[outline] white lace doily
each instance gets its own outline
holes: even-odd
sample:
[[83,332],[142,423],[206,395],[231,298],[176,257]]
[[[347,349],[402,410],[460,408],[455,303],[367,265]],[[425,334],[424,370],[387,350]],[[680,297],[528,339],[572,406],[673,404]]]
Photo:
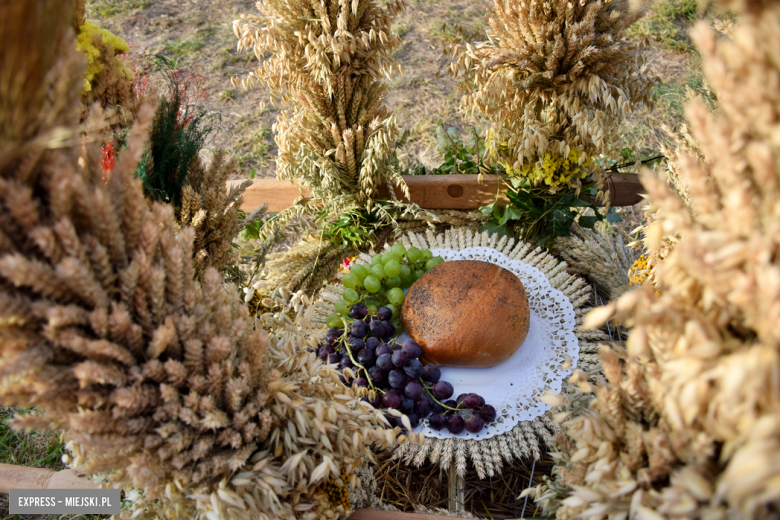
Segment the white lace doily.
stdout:
[[[414,432],[423,431],[425,436],[443,439],[456,438],[483,440],[510,431],[519,421],[531,421],[551,408],[538,399],[547,391],[560,392],[563,380],[569,376],[577,364],[579,351],[578,341],[574,333],[575,315],[571,302],[561,291],[554,289],[543,272],[536,268],[519,261],[513,260],[491,248],[473,247],[458,251],[447,249],[432,249],[433,256],[441,256],[445,261],[460,260],[477,260],[491,263],[509,270],[518,277],[526,289],[531,315],[529,332],[524,344],[506,361],[492,368],[459,368],[441,367],[441,379],[451,383],[455,391],[453,398],[460,394],[474,392],[484,397],[487,403],[495,407],[497,412],[497,419],[477,434],[466,432],[454,435],[445,430],[437,431],[427,427],[427,420],[421,422]],[[571,366],[563,370],[566,354],[573,360]],[[405,332],[397,339],[401,343],[410,337]]]

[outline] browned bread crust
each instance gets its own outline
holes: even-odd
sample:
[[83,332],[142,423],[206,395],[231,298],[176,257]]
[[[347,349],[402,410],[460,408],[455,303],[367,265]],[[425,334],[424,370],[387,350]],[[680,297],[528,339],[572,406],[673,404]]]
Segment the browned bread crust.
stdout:
[[423,349],[422,362],[440,366],[485,368],[497,365],[509,358],[523,344],[529,329],[530,313],[526,291],[518,278],[511,272],[494,264],[478,261],[449,261],[436,266],[412,285],[403,303],[402,318],[406,331]]

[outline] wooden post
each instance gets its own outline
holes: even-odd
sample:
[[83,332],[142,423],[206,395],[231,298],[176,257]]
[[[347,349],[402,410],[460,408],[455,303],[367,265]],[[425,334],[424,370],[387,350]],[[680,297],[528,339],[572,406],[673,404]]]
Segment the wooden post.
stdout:
[[[454,209],[465,210],[476,209],[492,202],[498,197],[500,206],[510,202],[501,188],[498,175],[484,175],[481,184],[477,175],[456,174],[451,175],[402,176],[409,189],[411,199],[405,198],[400,187],[394,186],[395,196],[407,202],[411,201],[426,209]],[[390,197],[386,186],[381,186],[379,190],[379,198],[385,198]]]
[[459,512],[464,510],[464,483],[462,478],[458,474],[455,462],[453,457],[450,463],[448,475],[448,494],[449,498],[448,503],[448,509],[452,512]]

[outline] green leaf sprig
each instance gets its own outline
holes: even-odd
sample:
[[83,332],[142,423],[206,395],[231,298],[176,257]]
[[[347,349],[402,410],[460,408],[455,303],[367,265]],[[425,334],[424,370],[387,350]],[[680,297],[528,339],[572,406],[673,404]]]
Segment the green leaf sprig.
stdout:
[[[549,249],[557,237],[571,236],[570,228],[576,220],[580,226],[592,229],[600,220],[612,223],[622,221],[612,206],[605,214],[589,200],[595,199],[597,191],[594,181],[583,185],[578,195],[575,189],[565,190],[552,194],[544,187],[535,187],[528,180],[524,179],[511,179],[506,194],[511,204],[501,206],[497,200],[486,206],[481,207],[480,212],[492,218],[479,230],[506,236],[520,237],[526,241]],[[593,215],[581,215],[581,208],[589,208],[593,210]]]

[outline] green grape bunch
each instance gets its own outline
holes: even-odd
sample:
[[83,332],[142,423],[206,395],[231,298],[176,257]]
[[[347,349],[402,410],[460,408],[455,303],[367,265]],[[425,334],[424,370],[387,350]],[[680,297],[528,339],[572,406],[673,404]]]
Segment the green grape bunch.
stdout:
[[370,315],[374,315],[380,307],[388,307],[395,318],[395,326],[400,329],[400,308],[404,300],[404,289],[408,289],[430,269],[444,262],[443,258],[434,256],[430,250],[413,247],[407,250],[403,244],[396,242],[389,251],[374,255],[370,264],[354,264],[341,280],[344,287],[343,299],[335,304],[335,312],[327,318],[327,327],[337,327],[342,325],[342,317],[347,316],[351,307],[359,302],[365,304]]

